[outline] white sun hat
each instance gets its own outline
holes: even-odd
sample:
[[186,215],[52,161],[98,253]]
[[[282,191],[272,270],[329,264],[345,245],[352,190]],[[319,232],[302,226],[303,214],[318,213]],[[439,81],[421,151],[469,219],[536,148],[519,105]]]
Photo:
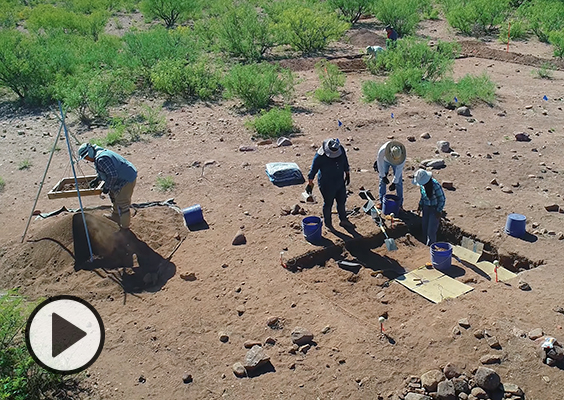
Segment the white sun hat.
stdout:
[[432,177],[432,173],[431,171],[427,171],[423,169],[418,169],[415,174],[412,182],[413,184],[417,184],[422,186],[429,182],[429,181]]

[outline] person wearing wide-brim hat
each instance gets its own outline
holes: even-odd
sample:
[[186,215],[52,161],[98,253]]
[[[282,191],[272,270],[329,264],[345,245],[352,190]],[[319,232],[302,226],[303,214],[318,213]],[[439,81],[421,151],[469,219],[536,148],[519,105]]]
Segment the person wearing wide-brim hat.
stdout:
[[313,180],[317,174],[318,178],[318,185],[324,200],[323,209],[323,214],[324,222],[327,228],[333,229],[331,218],[331,209],[335,200],[339,217],[341,226],[348,228],[355,227],[347,218],[345,206],[346,200],[346,187],[350,182],[350,169],[345,150],[337,138],[330,138],[325,140],[314,156],[313,161],[308,176],[308,184],[306,187],[306,192],[311,193],[314,185]]
[[375,161],[373,165],[374,170],[379,173],[379,198],[380,204],[376,205],[380,208],[387,190],[386,189],[390,181],[387,177],[390,168],[392,169],[394,176],[389,188],[390,192],[395,190],[398,198],[398,206],[401,211],[403,207],[403,185],[402,174],[406,158],[406,150],[404,145],[398,141],[392,140],[382,145],[379,150]]
[[436,238],[440,220],[446,201],[443,189],[438,181],[432,177],[432,172],[422,169],[418,169],[415,174],[412,183],[416,184],[420,187],[421,197],[419,203],[418,211],[422,211],[422,230],[426,241],[426,245],[429,246],[436,242]]

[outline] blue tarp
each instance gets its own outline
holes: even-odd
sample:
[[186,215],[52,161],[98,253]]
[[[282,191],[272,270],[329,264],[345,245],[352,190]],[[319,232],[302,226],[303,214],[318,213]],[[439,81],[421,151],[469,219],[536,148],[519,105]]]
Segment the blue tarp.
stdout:
[[266,164],[266,173],[272,183],[278,185],[283,185],[300,184],[305,182],[304,178],[301,171],[296,163],[288,162],[275,162]]

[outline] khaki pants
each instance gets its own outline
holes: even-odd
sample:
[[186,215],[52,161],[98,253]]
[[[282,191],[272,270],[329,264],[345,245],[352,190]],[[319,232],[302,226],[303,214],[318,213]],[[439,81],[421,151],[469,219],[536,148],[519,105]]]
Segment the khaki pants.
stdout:
[[129,228],[130,220],[130,212],[131,200],[133,192],[136,183],[136,179],[135,181],[128,183],[122,187],[118,193],[110,192],[110,198],[112,202],[112,214],[111,218],[115,221],[119,223],[122,228]]

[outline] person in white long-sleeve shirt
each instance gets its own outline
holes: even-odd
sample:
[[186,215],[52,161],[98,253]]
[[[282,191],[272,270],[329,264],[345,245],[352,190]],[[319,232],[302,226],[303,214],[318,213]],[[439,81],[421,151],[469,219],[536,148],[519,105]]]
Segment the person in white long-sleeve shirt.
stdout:
[[387,190],[387,186],[390,182],[387,176],[390,168],[392,169],[394,175],[389,188],[390,192],[395,190],[399,201],[398,205],[400,210],[403,209],[403,187],[402,174],[405,163],[406,155],[406,150],[404,145],[398,141],[392,140],[382,145],[379,150],[373,166],[374,170],[379,173],[379,193],[380,209]]

